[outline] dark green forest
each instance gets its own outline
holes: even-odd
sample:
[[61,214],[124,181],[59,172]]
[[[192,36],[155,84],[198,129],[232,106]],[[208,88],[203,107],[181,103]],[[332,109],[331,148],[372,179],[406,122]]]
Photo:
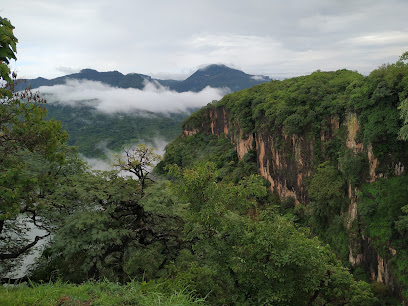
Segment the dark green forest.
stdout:
[[61,122],[63,130],[67,131],[69,135],[67,144],[71,146],[77,146],[79,152],[87,157],[98,158],[106,158],[106,154],[108,150],[116,152],[120,151],[124,147],[131,146],[138,143],[148,143],[152,144],[158,139],[165,142],[169,142],[181,133],[181,124],[189,113],[178,113],[163,115],[165,114],[145,112],[142,114],[135,113],[111,114],[106,114],[99,112],[94,108],[86,105],[73,107],[71,106],[65,106],[59,103],[44,104],[47,111],[47,117],[44,119],[53,119]]
[[[23,305],[192,305],[399,305],[408,298],[407,183],[403,167],[406,163],[408,68],[406,52],[396,63],[382,66],[366,77],[351,71],[320,72],[282,81],[273,81],[225,96],[221,101],[207,105],[184,121],[182,129],[193,133],[180,135],[168,145],[163,159],[150,147],[142,145],[116,156],[112,171],[95,171],[82,161],[76,148],[67,145],[68,133],[75,139],[86,142],[77,119],[72,117],[72,130],[46,115],[63,116],[31,90],[16,93],[13,87],[16,75],[9,70],[8,61],[15,58],[17,38],[13,34],[13,25],[6,19],[0,18],[0,73],[5,85],[0,88],[0,279],[5,286],[0,286],[0,304]],[[267,169],[293,187],[294,197],[282,197],[268,178],[258,175],[260,162],[270,158],[267,152],[261,159],[260,140],[272,143],[281,157],[281,167]],[[369,260],[354,265],[349,262],[350,249],[358,253],[367,249],[388,261],[392,282],[373,279]],[[40,256],[22,278],[8,274],[22,264],[22,259],[43,239],[49,239]],[[357,191],[358,216],[349,223],[349,189]],[[125,130],[113,131],[109,139],[124,145],[120,133],[144,133],[141,126],[127,126]],[[348,146],[351,117],[360,123],[355,140],[360,146]],[[240,159],[236,143],[253,135],[253,145]],[[228,115],[228,135],[212,113]],[[299,169],[307,174],[301,188],[291,181]],[[45,232],[34,237],[27,237],[29,223]],[[373,175],[367,151],[378,159]],[[101,136],[97,128],[85,132],[94,140]],[[293,143],[308,143],[307,149],[293,150]],[[87,108],[80,110],[84,116],[96,116]],[[301,155],[304,164],[301,170],[296,157]]]

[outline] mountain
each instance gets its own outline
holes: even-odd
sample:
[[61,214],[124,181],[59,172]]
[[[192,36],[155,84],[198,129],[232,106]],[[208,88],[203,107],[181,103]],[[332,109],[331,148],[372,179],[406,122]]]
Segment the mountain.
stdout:
[[189,91],[198,92],[208,86],[219,88],[223,88],[228,87],[231,91],[235,91],[251,87],[258,84],[270,81],[269,76],[256,76],[247,74],[239,70],[230,68],[224,65],[211,65],[198,70],[184,81],[170,80],[163,80],[155,79],[147,75],[134,73],[127,74],[125,75],[117,71],[101,72],[91,69],[84,69],[77,73],[72,74],[52,79],[46,79],[41,77],[34,79],[24,79],[20,80],[16,87],[17,92],[29,86],[34,89],[43,86],[51,86],[65,83],[68,79],[97,81],[108,84],[113,87],[126,88],[133,88],[142,89],[144,86],[144,81],[155,81],[173,90],[180,92],[185,92]]
[[76,73],[52,79],[51,80],[40,77],[35,79],[23,79],[19,80],[17,85],[15,89],[17,91],[22,90],[30,86],[33,89],[43,86],[52,86],[56,85],[65,84],[67,80],[84,80],[97,81],[108,84],[113,87],[128,88],[135,88],[142,89],[144,86],[144,80],[151,80],[153,79],[149,76],[141,74],[133,73],[125,75],[117,71],[101,72],[91,69],[84,69],[77,73]]
[[[179,113],[168,114],[145,112],[131,112],[116,114],[109,114],[96,111],[97,100],[91,98],[81,101],[75,101],[71,106],[58,101],[54,101],[45,105],[48,112],[47,118],[61,121],[63,129],[69,132],[68,144],[78,147],[80,153],[87,157],[105,158],[108,151],[118,151],[124,147],[139,143],[145,143],[155,146],[172,141],[181,131],[181,122],[198,108]],[[256,77],[235,69],[230,68],[223,65],[211,65],[197,71],[184,81],[154,79],[147,75],[132,73],[125,75],[117,71],[101,72],[91,69],[84,69],[77,73],[67,75],[52,79],[39,78],[28,80],[20,80],[16,87],[17,92],[29,86],[34,89],[43,86],[51,86],[65,84],[67,80],[84,80],[97,81],[114,87],[144,89],[145,81],[156,82],[177,92],[184,92],[189,91],[198,92],[208,86],[215,87],[228,88],[233,91],[249,87],[269,80],[269,77]],[[112,98],[116,100],[122,98],[118,97]]]
[[223,87],[227,87],[233,92],[251,87],[255,85],[270,81],[269,77],[265,76],[256,76],[247,74],[242,71],[228,67],[224,65],[216,65],[214,64],[198,70],[184,81],[175,84],[171,87],[180,92],[189,91],[199,92],[207,86],[218,88]]

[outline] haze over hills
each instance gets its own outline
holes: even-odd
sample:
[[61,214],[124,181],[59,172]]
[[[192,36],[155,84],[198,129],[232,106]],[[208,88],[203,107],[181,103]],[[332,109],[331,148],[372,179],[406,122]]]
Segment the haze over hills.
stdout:
[[179,92],[188,92],[186,91],[198,92],[208,86],[216,88],[228,88],[232,91],[242,90],[271,80],[268,76],[255,75],[251,75],[239,70],[228,67],[224,65],[213,64],[198,70],[185,80],[181,81],[175,80],[165,80],[155,79],[147,75],[135,73],[131,73],[125,75],[117,71],[99,72],[92,69],[84,69],[77,73],[67,75],[52,79],[46,79],[41,77],[34,79],[25,79],[17,85],[16,90],[21,90],[29,86],[34,89],[43,86],[51,86],[64,84],[69,80],[85,80],[102,82],[113,87],[143,89],[146,81],[155,82],[170,89]]
[[230,68],[224,65],[211,65],[198,70],[184,81],[155,79],[147,75],[133,73],[125,75],[117,71],[101,72],[91,69],[84,69],[77,73],[67,75],[52,79],[39,78],[19,83],[16,89],[21,90],[28,86],[39,91],[47,101],[48,118],[60,120],[64,129],[68,131],[69,137],[68,144],[78,146],[79,152],[88,157],[94,158],[107,157],[111,151],[117,151],[126,146],[131,146],[138,143],[146,143],[163,150],[165,145],[179,135],[181,131],[181,124],[192,112],[214,100],[218,100],[228,93],[247,88],[269,81],[269,77],[251,75],[239,70]]

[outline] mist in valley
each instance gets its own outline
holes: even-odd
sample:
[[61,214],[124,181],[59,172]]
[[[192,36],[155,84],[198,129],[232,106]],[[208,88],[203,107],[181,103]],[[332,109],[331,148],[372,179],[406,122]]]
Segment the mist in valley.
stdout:
[[199,92],[177,92],[161,85],[157,82],[145,80],[143,89],[127,88],[128,89],[112,87],[104,83],[86,80],[68,80],[65,85],[43,86],[38,89],[44,98],[46,98],[48,103],[57,103],[71,107],[86,106],[92,107],[99,112],[106,114],[126,114],[133,113],[137,114],[147,112],[164,114],[179,113],[189,113],[189,110],[199,108],[214,100],[218,100],[231,91],[227,88],[213,88],[208,86]]

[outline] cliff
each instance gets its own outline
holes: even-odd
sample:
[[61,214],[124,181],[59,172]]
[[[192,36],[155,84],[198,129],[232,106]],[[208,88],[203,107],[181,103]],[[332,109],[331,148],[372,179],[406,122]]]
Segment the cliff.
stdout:
[[[400,85],[408,80],[406,65],[402,66],[399,76],[399,82],[384,84],[384,78],[397,64],[379,69],[366,78],[345,70],[329,73],[316,72],[310,76],[292,79],[281,82],[275,81],[227,96],[218,103],[210,104],[184,122],[182,135],[187,136],[197,133],[204,133],[228,138],[235,147],[239,160],[249,151],[256,150],[258,173],[270,182],[270,189],[282,200],[292,197],[296,206],[301,205],[305,210],[316,214],[330,204],[324,204],[322,199],[330,203],[341,202],[337,209],[328,210],[317,226],[315,220],[312,227],[336,249],[334,234],[330,236],[324,232],[331,230],[336,222],[332,215],[337,215],[341,218],[347,240],[348,260],[354,266],[364,267],[372,280],[389,285],[394,290],[400,292],[401,281],[396,280],[395,269],[389,265],[398,252],[393,246],[392,239],[386,241],[386,251],[378,251],[372,240],[376,239],[366,236],[370,225],[367,212],[362,219],[359,212],[361,190],[382,178],[405,176],[405,167],[408,163],[405,143],[397,139],[397,132],[400,127],[398,105],[407,94],[407,88]],[[325,171],[319,171],[328,165],[332,165],[333,173],[337,173],[340,189],[332,191],[334,195],[317,195],[309,189]],[[323,182],[330,187],[331,181]]]

